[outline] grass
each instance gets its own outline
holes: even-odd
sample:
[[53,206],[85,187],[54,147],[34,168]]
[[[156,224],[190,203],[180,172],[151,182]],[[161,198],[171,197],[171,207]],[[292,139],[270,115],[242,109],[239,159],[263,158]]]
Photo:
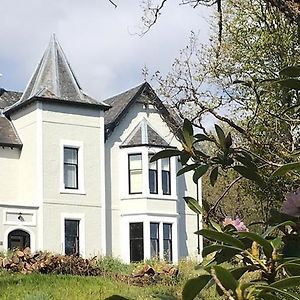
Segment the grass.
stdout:
[[[15,274],[6,271],[0,272],[0,299],[15,300],[19,299],[32,300],[81,299],[104,299],[115,294],[131,299],[140,300],[145,300],[156,299],[158,294],[172,295],[180,299],[182,288],[187,279],[199,275],[194,269],[195,263],[191,261],[182,261],[179,265],[179,275],[176,279],[158,284],[142,287],[131,286],[124,282],[116,281],[113,275],[114,273],[125,274],[130,274],[135,270],[141,269],[144,264],[135,264],[127,265],[118,260],[107,257],[100,260],[99,265],[110,275],[95,277],[87,277],[64,275],[45,275],[36,273],[27,275]],[[201,299],[216,299],[214,290],[209,290]],[[158,272],[162,269],[163,263],[156,261],[151,261],[150,263]]]

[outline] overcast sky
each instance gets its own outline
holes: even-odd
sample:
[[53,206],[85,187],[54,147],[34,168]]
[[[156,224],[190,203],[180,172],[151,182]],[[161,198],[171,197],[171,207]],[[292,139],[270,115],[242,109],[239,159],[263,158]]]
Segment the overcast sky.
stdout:
[[115,10],[108,0],[1,0],[0,37],[0,87],[7,89],[22,91],[25,87],[40,59],[50,39],[51,34],[55,33],[84,91],[101,100],[140,84],[144,79],[141,71],[145,65],[151,74],[158,70],[165,73],[169,70],[174,59],[182,48],[187,44],[191,29],[199,34],[199,39],[204,42],[208,40],[209,26],[209,11],[202,7],[195,9],[185,6],[178,6],[178,1],[170,0],[158,23],[145,36],[139,37],[142,11],[138,0],[115,0],[119,7]]

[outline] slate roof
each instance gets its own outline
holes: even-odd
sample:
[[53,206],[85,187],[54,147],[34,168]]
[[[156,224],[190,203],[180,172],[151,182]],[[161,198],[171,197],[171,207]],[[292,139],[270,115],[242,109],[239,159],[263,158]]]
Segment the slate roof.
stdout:
[[6,111],[9,112],[18,109],[34,100],[52,99],[62,101],[66,103],[74,103],[84,105],[96,106],[104,110],[109,109],[109,105],[98,101],[89,96],[84,92],[83,92],[73,71],[60,45],[53,34],[47,48],[42,58],[30,80],[20,100]]
[[12,91],[8,91],[2,88],[0,88],[0,110],[12,105],[16,102],[21,98],[22,94],[21,92]]
[[6,117],[2,116],[0,116],[0,146],[3,146],[20,148],[22,147],[22,143],[11,121],[9,121]]
[[112,108],[105,112],[104,120],[105,124],[105,128],[106,140],[113,131],[115,127],[119,124],[121,120],[127,113],[132,105],[136,102],[150,103],[154,105],[158,111],[173,133],[181,140],[182,138],[181,125],[182,127],[182,120],[170,109],[165,105],[162,102],[158,97],[152,88],[147,82],[146,82],[122,93],[108,99],[103,102],[108,103]]
[[121,147],[144,146],[150,146],[161,147],[166,148],[171,146],[153,129],[147,121],[146,119],[143,119],[136,127],[125,141],[122,143]]

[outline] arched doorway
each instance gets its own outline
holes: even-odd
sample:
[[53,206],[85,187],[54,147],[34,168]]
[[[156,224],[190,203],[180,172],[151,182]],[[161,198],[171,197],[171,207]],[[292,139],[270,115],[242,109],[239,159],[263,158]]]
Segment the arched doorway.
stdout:
[[21,250],[27,247],[30,247],[30,234],[22,230],[14,230],[10,232],[8,236],[8,249],[15,249],[17,248]]

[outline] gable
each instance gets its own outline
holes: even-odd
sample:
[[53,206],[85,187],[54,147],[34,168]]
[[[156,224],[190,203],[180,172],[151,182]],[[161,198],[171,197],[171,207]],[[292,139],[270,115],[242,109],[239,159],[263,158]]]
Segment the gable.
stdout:
[[151,126],[148,121],[144,118],[135,128],[132,132],[121,145],[121,147],[145,146],[163,147],[164,148],[169,147],[169,145]]

